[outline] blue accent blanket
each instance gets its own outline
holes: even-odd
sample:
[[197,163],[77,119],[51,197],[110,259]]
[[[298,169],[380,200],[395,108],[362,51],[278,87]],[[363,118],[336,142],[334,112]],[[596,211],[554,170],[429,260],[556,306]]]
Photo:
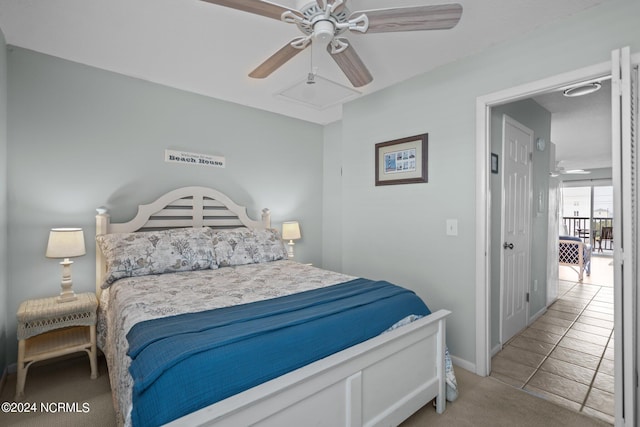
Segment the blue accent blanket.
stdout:
[[411,291],[386,282],[357,279],[345,283],[278,298],[243,305],[150,320],[136,324],[127,335],[131,360],[130,372],[134,380],[132,419],[133,426],[160,425],[260,384],[378,335],[409,314],[426,315],[431,313],[424,302]]

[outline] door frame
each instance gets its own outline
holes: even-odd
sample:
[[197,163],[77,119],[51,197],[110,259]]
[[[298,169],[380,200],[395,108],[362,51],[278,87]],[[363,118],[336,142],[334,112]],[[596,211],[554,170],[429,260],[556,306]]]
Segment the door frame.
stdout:
[[492,195],[490,185],[490,173],[491,109],[496,106],[525,99],[573,84],[611,75],[611,60],[582,68],[478,97],[476,101],[476,251],[476,282],[476,374],[483,376],[489,375],[491,368],[491,308],[490,304],[491,276],[491,205]]

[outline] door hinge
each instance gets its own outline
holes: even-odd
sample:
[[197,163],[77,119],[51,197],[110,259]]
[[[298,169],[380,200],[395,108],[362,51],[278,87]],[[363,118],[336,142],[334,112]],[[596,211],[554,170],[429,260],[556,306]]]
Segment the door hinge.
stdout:
[[528,303],[530,300],[530,293],[526,293],[526,302]]

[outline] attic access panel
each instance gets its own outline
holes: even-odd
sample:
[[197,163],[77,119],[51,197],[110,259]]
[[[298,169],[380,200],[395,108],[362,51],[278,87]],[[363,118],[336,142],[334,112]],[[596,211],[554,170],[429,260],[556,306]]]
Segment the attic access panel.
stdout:
[[309,79],[305,79],[286,89],[276,94],[276,96],[285,99],[306,105],[316,109],[320,110],[349,101],[360,95],[360,92],[317,75],[312,79],[313,83],[309,84]]

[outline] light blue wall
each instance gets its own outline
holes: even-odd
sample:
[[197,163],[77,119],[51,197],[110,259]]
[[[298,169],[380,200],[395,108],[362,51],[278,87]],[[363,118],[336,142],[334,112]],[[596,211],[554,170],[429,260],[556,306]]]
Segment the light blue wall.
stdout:
[[[528,290],[530,294],[529,315],[534,316],[546,307],[547,260],[548,244],[548,215],[546,209],[546,202],[543,206],[544,212],[538,212],[537,197],[539,192],[543,192],[543,200],[548,200],[550,151],[548,145],[542,153],[533,147],[532,175],[531,238],[530,252],[531,256],[531,282]],[[503,116],[507,115],[530,129],[534,132],[533,141],[540,137],[550,142],[551,126],[551,113],[532,100],[528,99],[493,108],[491,119],[491,152],[499,154],[502,161]],[[499,244],[492,245],[491,268],[491,335],[490,344],[492,349],[499,344],[500,308],[500,279],[501,269],[500,258],[504,248]],[[501,242],[501,207],[502,169],[500,164],[499,173],[491,175],[492,205],[491,225],[493,242]],[[537,280],[537,287],[533,284]]]
[[[74,288],[79,291],[95,290],[95,248],[93,244],[95,208],[104,205],[113,210],[115,221],[126,220],[135,214],[137,203],[149,202],[169,190],[187,185],[201,185],[216,188],[234,198],[237,203],[247,206],[249,215],[257,219],[263,206],[271,209],[273,227],[291,219],[300,220],[303,237],[296,245],[296,260],[322,265],[322,185],[323,127],[318,125],[169,88],[18,48],[11,48],[8,58],[9,186],[9,278],[8,313],[15,313],[20,302],[26,298],[56,295],[60,289],[61,270],[57,261],[44,256],[48,233],[50,227],[79,226],[84,228],[88,254],[73,261]],[[226,157],[227,167],[222,169],[164,163],[164,152],[167,148]],[[9,336],[15,336],[15,314],[9,317]],[[15,361],[15,340],[10,340],[10,360]]]
[[342,123],[338,121],[325,126],[324,133],[323,183],[323,264],[324,268],[335,271],[342,271],[342,260],[341,256],[342,236],[342,161],[341,145]]
[[[344,107],[340,152],[343,160],[342,258],[344,272],[374,278],[384,278],[411,287],[424,297],[432,309],[446,308],[454,311],[447,325],[447,339],[452,355],[475,364],[476,325],[475,240],[476,225],[475,204],[475,154],[476,148],[475,123],[475,101],[479,96],[609,60],[612,49],[627,45],[635,52],[640,51],[640,32],[638,26],[640,3],[634,0],[614,0],[490,48],[478,55],[453,63],[384,90],[354,101]],[[420,133],[429,133],[429,184],[374,187],[374,144]],[[447,218],[458,218],[460,235],[452,238],[444,232]]]
[[7,258],[7,63],[6,44],[4,35],[0,29],[0,377],[7,364],[7,351],[8,333],[7,329],[8,315],[8,303],[7,299],[8,289]]

